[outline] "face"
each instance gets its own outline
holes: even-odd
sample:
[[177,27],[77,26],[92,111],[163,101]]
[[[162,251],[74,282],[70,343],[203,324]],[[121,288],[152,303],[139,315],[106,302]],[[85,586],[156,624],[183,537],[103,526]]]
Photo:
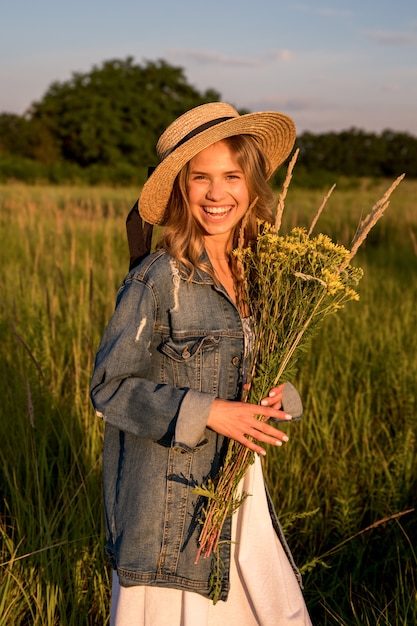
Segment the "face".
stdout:
[[219,241],[229,242],[233,229],[243,217],[249,206],[249,192],[243,172],[234,154],[225,142],[220,141],[203,150],[192,159],[190,163],[187,185],[188,196],[191,213],[202,229],[205,237],[213,238]]

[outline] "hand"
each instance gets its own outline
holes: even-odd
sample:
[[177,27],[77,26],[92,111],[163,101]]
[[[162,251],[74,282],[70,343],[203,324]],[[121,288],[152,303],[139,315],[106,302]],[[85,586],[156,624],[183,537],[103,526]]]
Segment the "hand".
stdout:
[[[272,417],[281,420],[290,420],[291,416],[280,410],[282,398],[282,392],[283,384],[281,386],[271,389],[267,398],[263,399],[260,405],[256,405],[242,402],[214,399],[206,426],[227,437],[232,438],[254,451],[262,455],[266,454],[265,449],[247,437],[252,437],[256,440],[276,446],[280,446],[289,439],[287,435],[265,422]],[[257,419],[254,415],[261,415],[265,417],[265,421]]]
[[[263,406],[271,406],[277,409],[280,409],[282,405],[283,394],[283,390],[285,382],[277,387],[271,389],[268,395],[268,397],[263,399],[260,404]],[[251,386],[245,383],[244,388],[247,392]],[[284,419],[281,416],[280,419]],[[290,419],[289,417],[285,419]]]
[[[268,395],[268,397],[261,400],[261,406],[270,406],[278,410],[281,409],[282,405],[283,394],[283,390],[285,383],[271,389]],[[290,420],[290,417],[285,418]]]

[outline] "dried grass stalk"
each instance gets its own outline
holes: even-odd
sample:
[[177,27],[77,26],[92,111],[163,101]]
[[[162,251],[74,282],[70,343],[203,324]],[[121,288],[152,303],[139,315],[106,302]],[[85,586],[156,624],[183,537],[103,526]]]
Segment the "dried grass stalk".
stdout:
[[349,263],[356,254],[362,244],[365,240],[370,231],[383,215],[389,205],[389,198],[405,176],[404,173],[396,179],[385,193],[381,199],[377,201],[367,216],[361,222],[351,244],[351,250],[349,258],[347,262]]
[[323,210],[326,205],[328,200],[333,192],[336,186],[336,184],[334,184],[330,189],[324,198],[316,214],[311,223],[308,233],[309,237],[311,235],[320,216]]
[[278,200],[275,223],[275,232],[278,233],[280,229],[284,208],[285,200],[289,186],[291,181],[293,170],[299,154],[299,149],[297,149],[294,154],[289,164],[281,193]]

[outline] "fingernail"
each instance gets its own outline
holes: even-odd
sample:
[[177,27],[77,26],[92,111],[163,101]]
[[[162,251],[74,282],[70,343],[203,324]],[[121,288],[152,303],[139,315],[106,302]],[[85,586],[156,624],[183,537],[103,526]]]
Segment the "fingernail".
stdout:
[[285,434],[282,438],[282,441],[287,442],[289,441],[289,437],[286,435]]
[[272,397],[276,396],[276,392],[272,391],[270,391],[268,395],[270,396],[268,397]]
[[282,441],[280,440],[276,440],[275,443],[276,446],[282,446]]
[[286,420],[290,420],[293,419],[292,415],[286,413],[284,416],[284,417]]
[[268,401],[265,399],[261,401],[261,405],[263,406],[267,406],[268,405]]
[[263,449],[259,451],[259,454],[263,456],[266,456],[266,451]]

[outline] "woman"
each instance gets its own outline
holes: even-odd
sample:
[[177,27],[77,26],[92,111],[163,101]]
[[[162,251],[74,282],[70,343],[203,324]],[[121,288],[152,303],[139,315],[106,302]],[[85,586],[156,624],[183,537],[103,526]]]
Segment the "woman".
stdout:
[[[231,253],[241,235],[247,243],[257,235],[256,218],[271,220],[272,193],[267,180],[292,151],[296,131],[289,117],[273,112],[239,115],[228,103],[210,103],[188,111],[169,126],[158,142],[157,151],[161,161],[143,188],[139,203],[140,216],[149,223],[164,225],[161,249],[149,256],[128,274],[120,288],[115,311],[98,350],[92,384],[92,399],[97,414],[105,419],[103,474],[107,540],[106,549],[114,569],[111,622],[120,626],[129,624],[161,626],[306,624],[310,623],[297,579],[297,572],[265,490],[258,455],[267,454],[262,444],[282,445],[289,437],[266,422],[257,421],[255,414],[277,419],[292,419],[281,407],[285,387],[277,387],[257,406],[239,401],[244,380],[245,349],[251,344],[240,278]],[[209,598],[213,560],[202,558],[195,564],[203,503],[193,489],[218,473],[230,438],[234,438],[258,454],[241,487],[251,495],[224,527],[221,546],[222,580],[220,602],[213,604]]]

